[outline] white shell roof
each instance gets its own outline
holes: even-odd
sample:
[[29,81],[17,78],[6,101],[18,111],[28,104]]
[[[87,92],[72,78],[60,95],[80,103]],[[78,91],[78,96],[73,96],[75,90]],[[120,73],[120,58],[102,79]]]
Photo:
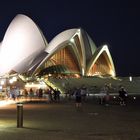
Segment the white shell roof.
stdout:
[[[115,70],[113,62],[111,56],[107,47],[105,46],[100,50],[96,50],[96,46],[92,40],[88,35],[84,36],[83,37],[84,32],[81,33],[82,30],[78,28],[72,29],[67,30],[62,32],[52,39],[48,46],[48,44],[44,36],[41,31],[33,21],[28,17],[20,14],[15,17],[9,26],[5,34],[4,38],[2,42],[0,42],[0,76],[6,74],[12,70],[17,72],[20,73],[27,71],[30,69],[34,70],[34,72],[54,53],[59,49],[60,45],[63,45],[70,42],[75,46],[76,44],[73,43],[73,38],[77,33],[80,41],[80,47],[82,54],[82,56],[80,56],[77,47],[73,47],[73,49],[76,55],[77,59],[80,65],[80,57],[82,57],[82,62],[80,66],[82,66],[81,68],[85,70],[87,66],[88,71],[98,58],[100,54],[105,50],[107,54],[111,63],[114,73],[115,75]],[[91,60],[88,64],[88,67],[86,64],[86,60],[87,58],[87,63],[90,59]],[[85,50],[89,48],[89,51]]]
[[[17,15],[13,20],[9,26],[6,32],[3,40],[0,45],[0,75],[4,75],[2,74],[7,73],[11,70],[17,71],[15,70],[17,69],[12,69],[17,67],[18,70],[18,64],[22,63],[23,60],[24,62],[24,64],[30,62],[31,60],[32,62],[34,58],[45,50],[46,46],[45,44],[44,37],[34,22],[28,17],[24,15]],[[27,64],[23,66],[26,67],[30,67]],[[22,69],[20,69],[19,73],[22,72]],[[31,56],[33,57],[28,57]]]
[[48,53],[50,53],[56,49],[56,47],[57,47],[62,43],[69,40],[74,36],[72,35],[76,35],[74,34],[79,30],[77,29],[71,29],[67,30],[58,34],[57,36],[53,38],[49,44],[49,45],[46,49],[45,51]]
[[[90,56],[88,55],[90,58],[91,59],[93,53],[95,52],[96,48],[95,44],[93,42],[86,32],[80,28],[76,28],[72,29],[66,30],[60,33],[52,39],[45,51],[49,54],[44,58],[44,59],[38,66],[36,70],[35,69],[34,74],[38,68],[46,61],[47,61],[47,59],[56,52],[57,52],[59,48],[66,45],[66,44],[71,42],[75,47],[73,48],[77,59],[78,60],[80,69],[85,69],[86,65],[85,67],[86,55],[88,54],[84,52],[88,52],[84,49],[88,48],[90,52]],[[78,35],[80,41],[80,45],[79,48],[81,49],[82,55],[83,56],[80,56],[77,48],[79,47],[74,43],[74,39],[75,35]],[[85,41],[85,37],[87,37],[88,41]],[[80,58],[81,57],[83,58]],[[81,59],[83,60],[80,60]]]
[[77,28],[73,29],[69,29],[64,31],[60,33],[52,39],[48,45],[48,46],[45,50],[45,52],[49,53],[48,54],[44,59],[38,66],[34,72],[35,73],[38,68],[46,61],[49,56],[50,55],[54,53],[52,52],[54,52],[59,48],[62,43],[64,44],[65,42],[69,42],[72,37],[80,30]]

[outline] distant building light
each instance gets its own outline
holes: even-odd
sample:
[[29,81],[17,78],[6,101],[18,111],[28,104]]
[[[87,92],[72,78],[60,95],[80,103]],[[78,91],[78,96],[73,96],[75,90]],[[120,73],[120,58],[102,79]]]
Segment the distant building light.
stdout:
[[53,76],[50,74],[48,74],[48,76]]
[[47,85],[42,81],[38,83],[42,84],[40,85]]
[[37,81],[41,80],[39,79],[41,78],[37,78]]
[[16,102],[12,100],[1,100],[0,103],[0,107],[5,106],[10,104],[14,104]]
[[29,78],[26,78],[26,80],[29,80]]
[[41,88],[45,89],[47,87],[46,84],[39,84],[41,83],[37,84],[31,83],[30,85],[29,83],[24,86],[27,88]]
[[115,77],[115,74],[113,70],[111,68],[110,73],[113,77]]
[[9,82],[11,84],[14,82],[13,79],[10,79]]
[[12,78],[14,82],[17,81],[17,77],[14,77]]
[[116,97],[117,96],[113,96],[114,100]]
[[133,99],[136,100],[136,97],[134,95]]
[[88,76],[92,76],[92,74],[90,73],[88,73]]
[[74,39],[72,38],[69,40],[73,43],[74,43]]
[[2,85],[4,85],[4,81],[2,80],[0,83]]
[[130,82],[132,82],[132,76],[130,76],[129,79]]

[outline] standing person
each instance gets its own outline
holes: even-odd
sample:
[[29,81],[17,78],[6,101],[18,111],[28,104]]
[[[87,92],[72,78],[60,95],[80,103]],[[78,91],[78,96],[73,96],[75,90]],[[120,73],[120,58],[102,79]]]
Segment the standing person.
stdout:
[[83,102],[84,101],[86,101],[87,91],[86,87],[84,85],[81,87],[81,92]]
[[53,92],[54,92],[53,94],[54,98],[53,96],[54,101],[57,101],[57,89],[54,89]]
[[28,92],[27,89],[24,89],[23,91],[23,95],[27,101],[28,96]]
[[107,85],[106,84],[104,88],[105,90],[105,105],[108,106],[109,105],[110,97],[109,90],[109,86]]
[[30,101],[32,101],[34,94],[34,92],[32,88],[31,87],[29,91]]
[[105,84],[101,89],[99,96],[100,98],[99,97],[100,101],[99,99],[99,104],[105,104],[107,107],[109,104],[110,97],[109,93],[109,89],[107,85]]
[[59,89],[57,89],[57,101],[60,101],[60,95],[61,93]]
[[39,89],[39,93],[38,91],[39,96],[38,94],[39,99],[42,99],[43,95],[43,91],[40,87]]
[[81,107],[82,98],[81,95],[81,89],[79,88],[77,88],[75,94],[76,106],[77,108]]
[[105,103],[105,98],[107,91],[106,85],[102,87],[99,94],[99,104],[101,104],[101,105]]
[[48,89],[48,101],[51,102],[53,101],[52,92],[52,90],[50,89]]
[[10,91],[10,96],[14,101],[16,99],[15,92],[14,88],[13,90],[12,88]]
[[108,91],[107,90],[105,97],[105,105],[108,106],[109,106],[110,96]]
[[121,106],[125,106],[126,104],[127,93],[125,89],[123,88],[125,87],[121,87],[119,91],[120,104]]

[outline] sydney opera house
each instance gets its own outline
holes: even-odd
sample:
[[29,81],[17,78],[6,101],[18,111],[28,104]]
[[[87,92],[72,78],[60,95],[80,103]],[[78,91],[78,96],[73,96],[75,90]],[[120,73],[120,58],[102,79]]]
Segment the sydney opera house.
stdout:
[[42,76],[51,74],[52,75],[60,74],[65,75],[70,75],[89,76],[100,75],[104,76],[108,75],[114,77],[116,74],[114,64],[110,53],[107,45],[104,45],[97,48],[95,44],[87,33],[87,32],[80,28],[69,29],[62,32],[56,36],[48,43],[45,37],[39,27],[28,17],[24,15],[17,15],[12,21],[9,26],[6,32],[2,42],[0,44],[0,76],[9,75],[14,73],[22,75],[35,76]]

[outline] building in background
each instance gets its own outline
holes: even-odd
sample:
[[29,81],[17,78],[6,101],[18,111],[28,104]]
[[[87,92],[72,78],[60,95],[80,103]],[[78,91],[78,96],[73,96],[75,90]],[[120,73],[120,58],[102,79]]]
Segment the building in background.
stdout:
[[114,77],[116,74],[114,64],[110,53],[107,44],[97,48],[95,44],[87,33],[87,32],[80,28],[66,30],[54,37],[50,43],[47,42],[43,34],[37,25],[28,17],[24,15],[17,15],[13,20],[9,26],[6,32],[3,40],[0,44],[0,76],[16,73],[18,74],[30,76],[42,76],[51,74],[52,75],[61,74],[65,75],[92,76],[96,75],[103,76],[110,76]]

